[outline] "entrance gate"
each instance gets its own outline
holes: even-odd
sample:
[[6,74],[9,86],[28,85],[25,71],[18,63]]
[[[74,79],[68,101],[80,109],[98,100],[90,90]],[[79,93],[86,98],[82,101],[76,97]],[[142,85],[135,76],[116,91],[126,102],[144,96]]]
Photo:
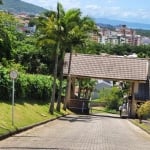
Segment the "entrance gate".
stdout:
[[[72,80],[73,82],[75,78],[86,78],[88,77],[90,78],[112,80],[118,81],[117,80],[132,82],[131,95],[132,99],[129,102],[131,112],[131,116],[135,117],[136,108],[136,104],[137,102],[150,99],[150,95],[149,76],[149,60],[147,59],[135,58],[131,58],[124,56],[125,57],[120,56],[108,55],[99,55],[79,54],[74,54],[66,53],[64,61],[64,67],[63,72],[64,76],[67,76],[68,80],[68,85],[67,92],[65,100],[68,104],[68,107],[71,99],[72,99],[70,92],[71,92],[71,86]],[[142,90],[141,86],[143,86],[146,91],[144,91],[145,93],[144,95],[141,90]]]

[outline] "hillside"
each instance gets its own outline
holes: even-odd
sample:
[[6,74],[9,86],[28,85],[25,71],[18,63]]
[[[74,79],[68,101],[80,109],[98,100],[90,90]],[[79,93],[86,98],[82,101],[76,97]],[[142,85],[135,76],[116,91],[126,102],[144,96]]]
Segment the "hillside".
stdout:
[[12,13],[21,13],[34,14],[38,14],[45,11],[47,9],[41,8],[43,7],[36,6],[32,4],[27,3],[20,0],[3,0],[3,5],[0,5],[0,10],[4,10],[8,11]]

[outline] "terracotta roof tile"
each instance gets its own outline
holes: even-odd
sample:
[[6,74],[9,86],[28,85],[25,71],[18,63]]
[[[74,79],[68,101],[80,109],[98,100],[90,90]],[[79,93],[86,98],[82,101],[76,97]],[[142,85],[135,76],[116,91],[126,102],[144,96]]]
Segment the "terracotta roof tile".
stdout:
[[[78,54],[73,54],[72,57],[71,69],[70,74],[74,76],[78,76],[89,77],[107,79],[113,79],[128,80],[143,81],[147,80],[148,68],[148,59],[132,58],[115,56],[111,55],[102,56],[100,55]],[[67,75],[68,73],[69,55],[71,54],[67,53],[66,53],[64,62],[64,75]]]

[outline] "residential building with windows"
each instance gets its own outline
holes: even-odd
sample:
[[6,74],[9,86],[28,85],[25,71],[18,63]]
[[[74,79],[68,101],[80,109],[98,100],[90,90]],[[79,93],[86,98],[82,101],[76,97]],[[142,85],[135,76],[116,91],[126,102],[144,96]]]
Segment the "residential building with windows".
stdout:
[[98,43],[107,44],[107,43],[115,45],[120,44],[118,45],[123,44],[127,44],[135,46],[138,46],[142,44],[142,37],[139,35],[137,35],[135,30],[129,28],[128,29],[126,25],[121,25],[123,26],[118,27],[113,31],[109,29],[103,28],[98,27],[99,31],[98,33],[90,33],[90,36],[91,40],[92,40]]

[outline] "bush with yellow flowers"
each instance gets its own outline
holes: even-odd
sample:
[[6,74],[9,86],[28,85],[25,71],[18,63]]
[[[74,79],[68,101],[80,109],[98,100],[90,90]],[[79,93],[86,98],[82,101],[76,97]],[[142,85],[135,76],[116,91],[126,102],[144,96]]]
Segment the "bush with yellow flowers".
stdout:
[[142,123],[142,119],[145,118],[149,117],[150,115],[150,100],[148,101],[147,101],[143,104],[141,105],[137,112],[138,114],[139,119],[140,123]]

